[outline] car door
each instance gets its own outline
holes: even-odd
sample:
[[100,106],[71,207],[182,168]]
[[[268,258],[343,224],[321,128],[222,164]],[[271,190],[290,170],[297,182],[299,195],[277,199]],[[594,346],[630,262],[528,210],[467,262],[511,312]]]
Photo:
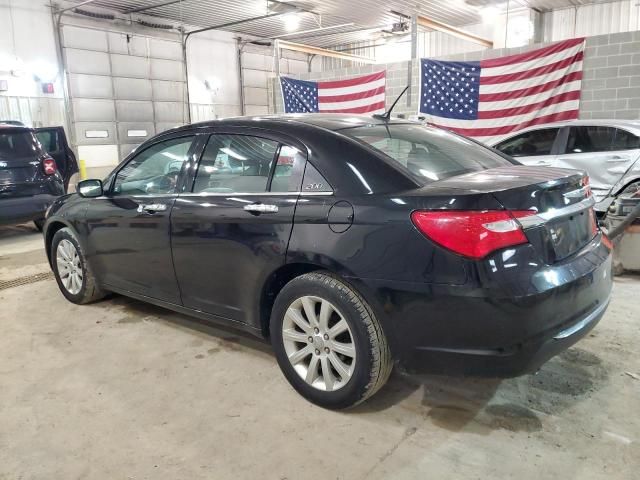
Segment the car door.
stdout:
[[505,140],[495,145],[496,149],[515,158],[521,163],[525,165],[548,166],[554,166],[555,150],[556,145],[559,140],[558,135],[560,128],[556,127],[548,127],[527,131]]
[[34,131],[43,149],[55,160],[57,168],[60,171],[64,181],[65,192],[67,191],[70,179],[74,174],[78,172],[78,166],[76,158],[68,143],[63,127],[55,127],[35,128]]
[[191,192],[178,195],[172,214],[172,251],[176,272],[184,306],[214,315],[255,326],[259,325],[257,308],[263,283],[273,271],[284,264],[306,157],[306,149],[296,141],[266,131],[230,130],[216,132],[208,138],[192,183]]
[[580,169],[589,173],[591,190],[598,201],[605,197],[615,183],[633,163],[634,149],[626,150],[622,149],[618,144],[623,144],[627,142],[621,133],[617,143],[616,138],[617,129],[615,127],[594,125],[577,125],[569,128],[566,145],[562,153],[557,156],[557,167]]
[[107,288],[118,289],[180,305],[180,296],[173,267],[170,244],[170,214],[179,189],[184,185],[185,165],[194,148],[194,135],[186,135],[156,142],[135,153],[112,177],[111,184],[105,187],[105,195],[91,200],[86,213],[87,235],[87,249],[96,275]]

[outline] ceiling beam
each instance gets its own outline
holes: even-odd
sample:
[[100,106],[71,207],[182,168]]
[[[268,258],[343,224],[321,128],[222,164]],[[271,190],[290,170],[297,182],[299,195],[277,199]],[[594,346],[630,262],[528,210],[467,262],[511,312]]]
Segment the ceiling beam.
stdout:
[[278,48],[301,52],[313,55],[317,55],[364,63],[375,64],[376,60],[372,58],[356,55],[340,52],[333,50],[307,45],[281,40],[277,40]]
[[493,48],[493,41],[473,34],[466,31],[432,19],[422,16],[417,16],[417,23],[422,27],[442,32],[470,42],[479,44],[489,48]]

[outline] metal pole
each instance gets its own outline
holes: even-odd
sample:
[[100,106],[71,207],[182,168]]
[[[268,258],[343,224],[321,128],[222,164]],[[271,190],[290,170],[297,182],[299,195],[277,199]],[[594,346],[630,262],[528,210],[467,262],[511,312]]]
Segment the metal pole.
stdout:
[[277,113],[277,92],[276,94],[277,87],[280,81],[280,40],[276,39],[274,42],[274,51],[275,71],[276,75],[275,80],[273,83],[273,107],[274,111],[271,113]]
[[54,13],[52,5],[52,19],[54,27],[54,40],[56,48],[56,53],[59,67],[61,70],[61,77],[63,89],[64,117],[69,129],[69,140],[71,144],[77,148],[77,141],[73,117],[73,109],[70,97],[70,89],[69,78],[67,74],[67,67],[62,44],[61,23],[62,14],[69,9]]
[[244,80],[242,58],[242,54],[244,45],[241,39],[239,38],[237,39],[238,61],[238,67],[240,87],[240,99],[241,115],[245,116],[245,103],[244,84]]
[[411,106],[412,93],[413,89],[412,84],[413,70],[413,66],[415,61],[417,57],[417,49],[418,29],[417,14],[414,13],[411,18],[411,58],[408,63],[407,76],[407,82],[408,90],[407,94],[406,103],[407,107]]

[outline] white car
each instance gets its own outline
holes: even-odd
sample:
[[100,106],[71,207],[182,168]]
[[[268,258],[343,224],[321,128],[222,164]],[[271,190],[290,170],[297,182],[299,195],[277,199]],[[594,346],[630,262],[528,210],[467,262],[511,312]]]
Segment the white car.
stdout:
[[491,146],[504,153],[516,158],[520,162],[525,165],[558,167],[580,169],[588,173],[593,194],[597,202],[596,211],[605,212],[614,198],[625,190],[640,190],[640,120],[575,120],[542,125],[528,128],[495,142]]

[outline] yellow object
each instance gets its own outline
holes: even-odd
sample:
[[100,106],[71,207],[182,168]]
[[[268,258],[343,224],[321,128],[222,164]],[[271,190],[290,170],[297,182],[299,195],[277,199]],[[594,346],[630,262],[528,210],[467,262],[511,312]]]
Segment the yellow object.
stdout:
[[79,162],[79,170],[80,178],[81,180],[85,180],[87,177],[86,167],[86,163],[84,159],[80,159]]

